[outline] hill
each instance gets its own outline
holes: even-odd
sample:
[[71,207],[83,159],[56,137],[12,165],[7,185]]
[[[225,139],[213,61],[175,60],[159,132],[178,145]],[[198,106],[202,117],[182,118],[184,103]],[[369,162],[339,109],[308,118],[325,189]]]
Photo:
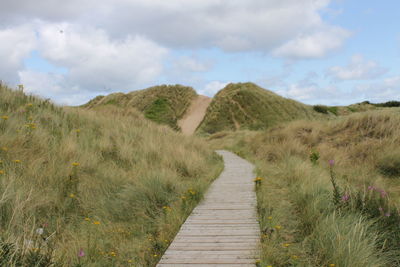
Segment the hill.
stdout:
[[82,107],[89,109],[94,109],[103,106],[115,106],[119,108],[135,108],[144,114],[145,117],[160,124],[165,124],[177,130],[179,129],[178,120],[184,116],[192,101],[197,95],[193,88],[180,85],[160,85],[137,91],[134,91],[126,94],[122,93],[116,93],[105,96],[99,96],[90,101]]
[[202,122],[198,129],[199,133],[206,133],[210,134],[225,130],[233,130],[246,129],[255,130],[267,128],[282,122],[298,119],[310,119],[322,117],[323,115],[313,110],[312,107],[293,100],[282,97],[270,91],[264,89],[252,83],[242,83],[232,84],[232,83],[216,94],[212,101]]
[[0,85],[0,266],[74,266],[154,266],[188,215],[201,198],[204,191],[222,168],[221,160],[203,141],[183,136],[165,126],[160,126],[144,118],[142,114],[132,108],[119,109],[113,105],[104,105],[96,108],[102,111],[102,117],[93,111],[76,108],[61,108],[49,102]]

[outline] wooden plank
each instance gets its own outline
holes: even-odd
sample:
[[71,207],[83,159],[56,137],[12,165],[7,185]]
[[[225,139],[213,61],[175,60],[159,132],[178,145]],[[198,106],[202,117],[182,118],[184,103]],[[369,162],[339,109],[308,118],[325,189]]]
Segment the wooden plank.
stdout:
[[259,225],[256,210],[257,201],[254,189],[252,167],[250,163],[227,151],[218,152],[224,157],[225,169],[218,179],[211,185],[202,202],[194,209],[161,259],[156,267],[187,267],[191,266],[200,267],[220,267],[224,266],[241,267],[255,266],[255,260],[258,254],[260,235]]

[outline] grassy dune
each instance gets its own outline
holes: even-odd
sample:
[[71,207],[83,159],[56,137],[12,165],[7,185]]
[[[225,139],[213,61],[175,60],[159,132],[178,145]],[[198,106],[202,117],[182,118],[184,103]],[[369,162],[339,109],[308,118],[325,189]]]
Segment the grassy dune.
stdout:
[[309,119],[327,116],[317,112],[311,107],[296,101],[284,98],[272,92],[259,87],[252,83],[240,83],[236,84],[229,84],[224,89],[217,93],[208,109],[205,117],[198,130],[199,132],[211,134],[217,132],[225,130],[229,130],[248,129],[252,130],[265,129],[280,123],[298,119]]
[[165,126],[159,126],[143,118],[143,115],[132,109],[120,109],[108,106],[100,113],[77,109],[69,109],[58,107],[46,101],[0,86],[0,266],[105,266],[154,266],[186,217],[201,198],[204,191],[222,168],[222,161],[201,141],[181,136]]
[[140,111],[149,119],[158,123],[168,125],[174,129],[179,130],[177,122],[185,113],[191,102],[197,95],[193,88],[179,85],[160,85],[141,90],[131,92],[127,94],[120,93],[116,93],[105,96],[98,96],[83,106],[90,109],[107,106],[114,106],[126,109],[135,108]]
[[216,147],[224,143],[226,147],[255,162],[258,167],[258,175],[263,178],[257,189],[259,214],[262,231],[262,266],[270,265],[275,266],[400,266],[400,235],[398,229],[400,221],[399,209],[400,201],[400,154],[397,150],[400,144],[400,109],[393,109],[389,111],[374,111],[343,117],[325,122],[311,121],[298,121],[263,132],[218,133],[210,137],[211,141]]

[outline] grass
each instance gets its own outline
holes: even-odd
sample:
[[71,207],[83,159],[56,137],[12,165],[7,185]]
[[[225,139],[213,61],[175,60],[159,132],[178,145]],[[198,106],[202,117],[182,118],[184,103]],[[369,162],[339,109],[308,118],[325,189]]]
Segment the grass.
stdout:
[[145,117],[155,122],[167,125],[178,131],[179,129],[177,123],[180,118],[182,118],[192,101],[197,95],[193,88],[180,85],[160,85],[137,91],[134,91],[127,94],[120,93],[116,93],[105,96],[98,96],[83,106],[84,107],[90,109],[107,106],[116,106],[123,109],[135,108],[146,115]]
[[284,98],[272,92],[259,87],[252,83],[228,84],[224,89],[217,93],[210,105],[203,121],[198,128],[198,132],[208,134],[212,134],[220,131],[245,129],[254,130],[265,129],[276,125],[280,123],[298,119],[310,119],[323,117],[323,115],[315,111],[311,107],[293,100]]
[[0,89],[0,266],[91,266],[154,266],[189,213],[202,197],[204,191],[222,169],[222,161],[203,141],[182,136],[165,126],[159,126],[145,119],[142,114],[133,109],[122,109],[108,105],[96,107],[96,112],[73,108],[62,108],[35,97],[25,95],[22,91],[14,91],[1,84]]
[[258,168],[257,176],[263,177],[261,185],[257,186],[258,209],[262,234],[262,243],[261,266],[400,266],[400,236],[398,232],[400,195],[400,185],[397,172],[398,154],[392,149],[400,145],[399,131],[400,125],[399,109],[360,113],[327,121],[297,121],[261,132],[242,131],[234,133],[225,132],[211,135],[208,140],[215,148],[228,148],[256,163]]

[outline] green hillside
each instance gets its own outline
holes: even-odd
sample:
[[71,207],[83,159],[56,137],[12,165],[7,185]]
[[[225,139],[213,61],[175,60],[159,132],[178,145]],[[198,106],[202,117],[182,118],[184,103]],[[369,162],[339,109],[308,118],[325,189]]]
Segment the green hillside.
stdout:
[[284,98],[270,91],[264,89],[252,83],[238,83],[228,85],[215,96],[207,111],[205,118],[199,127],[198,131],[204,133],[213,133],[224,130],[231,130],[246,129],[255,130],[267,128],[281,122],[299,119],[309,119],[321,117],[323,115],[313,110],[313,107],[288,99]]
[[137,91],[134,91],[126,94],[122,93],[116,93],[105,96],[98,96],[83,106],[83,107],[91,109],[103,106],[113,105],[122,108],[135,108],[140,111],[149,119],[158,123],[168,125],[174,129],[179,129],[177,122],[185,113],[191,102],[197,95],[193,88],[180,85],[160,85]]
[[99,107],[102,113],[76,108],[62,108],[45,101],[8,88],[0,84],[0,266],[33,266],[44,267],[54,266],[71,267],[154,266],[192,209],[197,204],[208,185],[218,174],[222,167],[222,161],[203,141],[182,135],[165,126],[159,126],[145,119],[142,114],[132,108],[122,110],[111,105]]

